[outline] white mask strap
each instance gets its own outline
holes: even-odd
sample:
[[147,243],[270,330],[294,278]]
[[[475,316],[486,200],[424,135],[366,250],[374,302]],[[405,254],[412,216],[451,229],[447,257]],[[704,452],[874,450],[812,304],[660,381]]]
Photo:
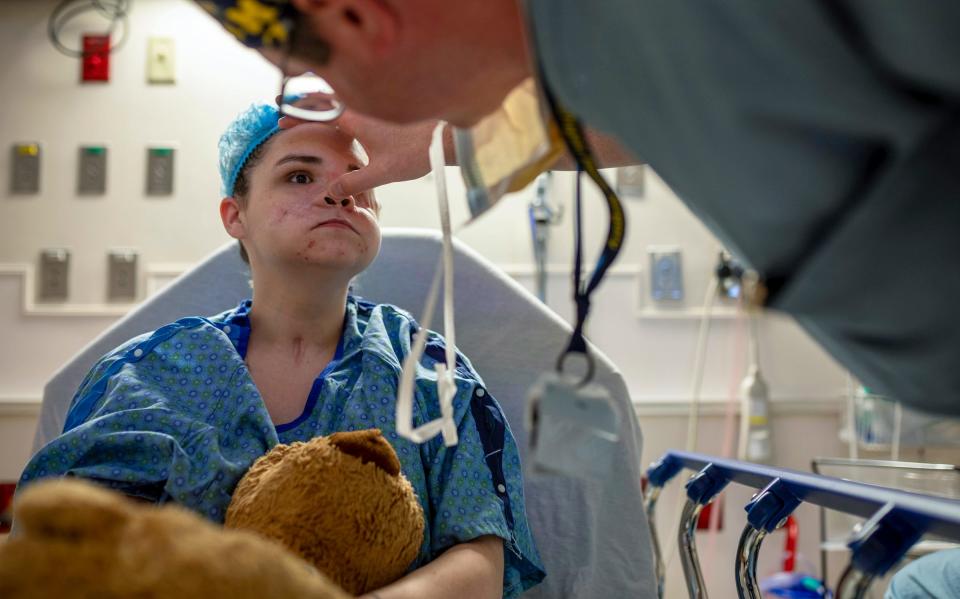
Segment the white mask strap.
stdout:
[[[456,386],[453,376],[456,366],[456,354],[453,291],[453,247],[445,173],[445,161],[443,143],[443,133],[446,123],[441,121],[434,130],[430,151],[430,161],[436,183],[443,242],[441,260],[437,267],[424,310],[420,329],[416,335],[410,352],[404,361],[398,392],[396,416],[397,432],[403,437],[417,443],[424,443],[441,432],[446,446],[454,446],[458,443],[457,430],[453,418],[453,400],[456,394]],[[441,417],[414,429],[413,424],[413,400],[416,371],[425,348],[427,333],[431,323],[438,293],[441,274],[444,282],[444,334],[446,342],[445,363],[436,364],[438,393]]]

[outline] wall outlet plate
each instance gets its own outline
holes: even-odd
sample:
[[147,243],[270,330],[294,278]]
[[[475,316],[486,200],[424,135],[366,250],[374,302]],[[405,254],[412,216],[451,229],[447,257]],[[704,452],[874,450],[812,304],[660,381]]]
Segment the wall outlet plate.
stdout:
[[616,169],[616,185],[618,195],[625,198],[641,198],[645,195],[646,165],[634,165]]
[[40,193],[40,162],[41,152],[39,143],[20,143],[12,145],[11,159],[12,165],[10,187],[11,193],[27,195]]
[[147,62],[147,81],[151,84],[174,84],[176,80],[175,75],[175,46],[174,39],[169,37],[150,37],[148,41]]
[[79,159],[77,192],[81,195],[101,195],[106,194],[107,147],[103,146],[84,146],[79,149]]
[[38,296],[41,301],[62,301],[68,298],[68,287],[70,254],[69,250],[61,248],[50,248],[41,251]]
[[138,254],[132,250],[114,250],[108,253],[108,300],[113,301],[131,301],[136,299],[137,293],[137,286]]
[[683,299],[684,295],[682,264],[682,255],[680,250],[675,248],[648,248],[648,253],[650,257],[650,278],[651,298],[656,301],[679,301]]
[[173,191],[175,149],[168,147],[152,147],[147,149],[146,184],[146,195],[161,196],[172,195]]

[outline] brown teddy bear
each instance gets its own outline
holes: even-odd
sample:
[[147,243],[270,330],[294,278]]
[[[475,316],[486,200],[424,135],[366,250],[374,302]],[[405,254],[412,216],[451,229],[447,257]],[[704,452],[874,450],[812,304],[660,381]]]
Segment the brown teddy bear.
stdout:
[[227,597],[231,599],[286,597],[317,599],[343,599],[372,590],[401,577],[416,555],[423,535],[423,513],[408,481],[400,474],[398,458],[378,430],[336,434],[286,446],[280,444],[256,462],[237,486],[227,517],[227,528],[222,528],[181,507],[144,505],[89,483],[69,478],[39,482],[24,490],[14,504],[16,535],[0,545],[0,598],[13,599],[40,597],[154,598]]
[[411,485],[400,471],[400,463],[394,450],[377,429],[342,433],[276,447],[255,462],[237,486],[226,515],[225,526],[253,531],[279,542],[309,562],[348,592],[358,595],[381,587],[401,577],[417,555],[423,536],[424,523],[422,510]]

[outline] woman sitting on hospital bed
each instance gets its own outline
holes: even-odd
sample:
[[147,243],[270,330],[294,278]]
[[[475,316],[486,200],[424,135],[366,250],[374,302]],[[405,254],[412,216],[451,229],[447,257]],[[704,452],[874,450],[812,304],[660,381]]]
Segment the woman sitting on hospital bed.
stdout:
[[[454,405],[459,444],[447,448],[439,436],[420,446],[396,434],[395,399],[402,364],[418,326],[408,313],[390,305],[368,303],[349,294],[350,280],[372,262],[380,249],[379,207],[372,193],[340,199],[326,195],[326,184],[332,177],[361,166],[354,142],[329,125],[307,124],[279,132],[275,108],[258,104],[240,115],[220,140],[220,158],[223,195],[219,211],[227,233],[238,240],[252,271],[253,298],[218,316],[186,318],[131,340],[102,358],[89,373],[72,401],[63,434],[40,450],[23,472],[21,486],[44,477],[70,475],[86,478],[150,502],[177,502],[221,523],[234,487],[252,462],[278,443],[289,443],[341,431],[379,427],[398,454],[403,471],[416,490],[427,524],[418,557],[408,576],[376,593],[378,597],[515,596],[540,581],[544,574],[526,520],[519,459],[515,441],[499,407],[465,357],[458,356]],[[414,405],[414,427],[440,417],[434,364],[444,362],[444,339],[431,333],[418,371]]]

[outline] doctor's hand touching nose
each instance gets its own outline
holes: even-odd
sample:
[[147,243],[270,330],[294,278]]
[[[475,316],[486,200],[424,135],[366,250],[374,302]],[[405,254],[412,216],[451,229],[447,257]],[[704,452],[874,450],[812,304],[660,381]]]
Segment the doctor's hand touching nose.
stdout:
[[[429,146],[437,121],[431,120],[409,124],[398,124],[365,115],[347,108],[339,117],[326,123],[358,141],[363,147],[368,157],[368,164],[357,170],[342,175],[332,181],[327,189],[335,197],[355,195],[389,183],[418,179],[430,172],[429,157]],[[600,166],[604,168],[642,164],[640,160],[623,147],[613,136],[587,128],[587,140]],[[318,92],[309,94],[295,103],[297,107],[321,111],[331,108],[333,95]],[[452,129],[448,127],[443,134],[445,162],[448,166],[458,166],[453,143]],[[556,170],[576,170],[576,164],[568,152],[549,168]],[[292,128],[307,121],[284,115],[278,123],[282,129]]]
[[[396,124],[364,115],[347,108],[336,120],[326,123],[360,142],[368,157],[368,163],[360,169],[342,175],[331,182],[328,188],[330,194],[336,197],[344,197],[358,194],[388,183],[417,179],[431,172],[428,152],[432,134],[437,122],[432,120],[409,124]],[[314,93],[296,102],[298,107],[316,110],[329,109],[332,96],[321,93]],[[448,165],[456,165],[451,132],[447,129],[444,136],[445,157]],[[289,129],[307,121],[284,115],[279,122],[280,129]]]

